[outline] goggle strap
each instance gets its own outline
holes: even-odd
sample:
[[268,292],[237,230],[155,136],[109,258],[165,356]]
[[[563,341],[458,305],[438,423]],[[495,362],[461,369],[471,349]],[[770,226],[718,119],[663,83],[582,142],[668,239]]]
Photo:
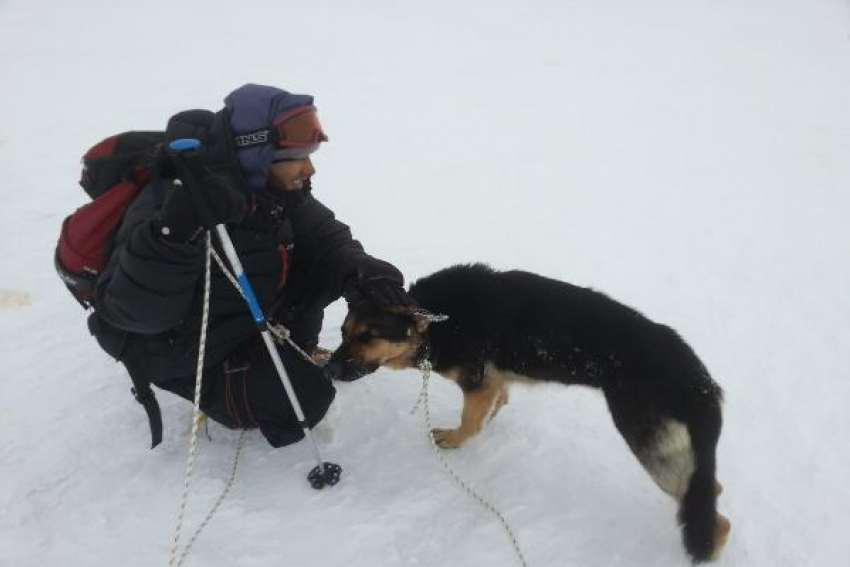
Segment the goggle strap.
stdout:
[[275,117],[273,121],[273,127],[279,127],[283,123],[298,115],[305,113],[316,112],[316,107],[312,105],[305,105],[290,110]]
[[276,129],[272,128],[273,129],[263,129],[238,135],[234,137],[234,144],[237,149],[242,149],[249,148],[261,145],[272,144],[276,144],[278,140],[278,135]]

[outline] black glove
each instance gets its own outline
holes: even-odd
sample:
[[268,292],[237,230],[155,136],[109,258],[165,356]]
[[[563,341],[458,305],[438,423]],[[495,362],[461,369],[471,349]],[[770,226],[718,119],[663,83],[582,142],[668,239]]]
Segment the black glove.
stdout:
[[[185,186],[174,185],[161,210],[154,220],[154,227],[159,237],[172,242],[187,242],[193,239],[204,228],[203,218],[196,208],[191,195]],[[224,176],[208,175],[198,180],[198,186],[211,218],[212,224],[240,222],[248,212],[247,199],[243,193],[231,185]]]
[[166,136],[168,141],[184,138],[195,138],[200,140],[206,144],[209,133],[215,119],[215,113],[208,110],[195,109],[180,112],[174,115],[170,118],[166,127]]
[[183,156],[187,160],[187,164],[199,178],[210,173],[222,173],[237,183],[243,178],[231,146],[231,135],[228,131],[227,116],[205,110],[188,110],[176,114],[170,118],[166,127],[166,144],[162,147],[156,163],[155,170],[161,178],[171,178],[179,175],[174,163],[172,155],[167,146],[169,142],[179,139],[198,139],[202,144],[200,152],[195,155]]
[[349,279],[344,287],[343,295],[350,304],[365,300],[369,300],[381,307],[407,306],[414,302],[404,289],[404,278],[400,272],[393,264],[368,256],[357,266],[357,274]]

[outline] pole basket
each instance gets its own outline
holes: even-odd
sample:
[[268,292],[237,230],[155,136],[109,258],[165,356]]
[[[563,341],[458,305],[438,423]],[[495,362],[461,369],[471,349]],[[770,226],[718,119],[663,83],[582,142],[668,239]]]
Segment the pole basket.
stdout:
[[340,466],[334,463],[324,462],[321,467],[317,466],[311,470],[307,478],[313,488],[318,490],[328,486],[334,486],[339,482],[342,470]]

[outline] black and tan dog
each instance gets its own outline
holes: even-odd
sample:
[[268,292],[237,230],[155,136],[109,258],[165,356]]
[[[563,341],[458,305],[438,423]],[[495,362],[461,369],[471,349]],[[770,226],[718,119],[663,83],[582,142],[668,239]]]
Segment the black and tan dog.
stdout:
[[639,313],[595,291],[521,271],[499,272],[480,264],[451,267],[417,281],[409,290],[417,306],[388,313],[368,303],[352,304],[342,330],[344,339],[326,367],[330,377],[350,381],[372,372],[383,365],[398,369],[416,367],[428,358],[436,372],[458,383],[465,397],[459,428],[433,430],[436,441],[443,447],[457,447],[476,433],[508,400],[507,385],[514,381],[543,381],[590,386],[602,389],[616,426],[643,467],[661,489],[679,502],[678,519],[682,526],[685,549],[695,561],[714,560],[724,548],[731,524],[715,510],[720,487],[715,478],[715,451],[721,428],[722,392],[691,348],[670,328],[651,321]]

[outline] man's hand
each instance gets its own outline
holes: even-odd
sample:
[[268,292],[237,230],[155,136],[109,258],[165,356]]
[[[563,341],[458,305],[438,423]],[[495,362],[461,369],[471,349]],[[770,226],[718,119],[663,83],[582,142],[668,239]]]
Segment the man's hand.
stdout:
[[349,279],[345,286],[343,293],[346,300],[351,303],[369,299],[381,307],[402,307],[414,303],[404,288],[404,278],[398,269],[390,263],[368,256],[358,267],[356,276]]
[[[173,242],[187,242],[195,236],[203,226],[202,217],[196,209],[191,195],[185,186],[174,185],[159,214],[154,220],[155,229],[163,239]],[[247,199],[243,193],[230,185],[225,177],[214,175],[207,175],[199,180],[198,185],[201,191],[201,198],[205,200],[213,224],[240,222],[248,212]]]

